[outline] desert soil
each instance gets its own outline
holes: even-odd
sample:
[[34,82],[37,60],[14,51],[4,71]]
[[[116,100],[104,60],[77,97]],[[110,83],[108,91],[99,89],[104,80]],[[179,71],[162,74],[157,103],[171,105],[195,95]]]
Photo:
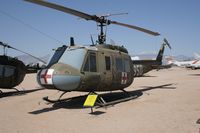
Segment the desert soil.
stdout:
[[[35,74],[27,75],[23,83],[16,88],[24,91],[20,92],[17,92],[13,90],[6,90],[0,89],[5,93],[0,93],[0,133],[200,133],[200,124],[195,123],[200,119],[200,70],[190,70],[178,68],[173,68],[157,71],[151,71],[144,77],[136,78],[131,86],[125,89],[138,98],[113,105],[106,108],[102,108],[94,109],[94,113],[90,115],[90,108],[83,108],[83,102],[87,93],[75,92],[68,93],[62,98],[68,98],[72,96],[72,100],[64,101],[60,103],[52,104],[48,104],[42,100],[43,97],[48,96],[52,99],[58,98],[61,93],[55,90],[40,89],[35,78]],[[119,97],[123,94],[120,92],[113,92],[110,94],[103,94],[108,100],[112,100],[115,97]],[[85,96],[83,97],[73,98],[78,96]]]

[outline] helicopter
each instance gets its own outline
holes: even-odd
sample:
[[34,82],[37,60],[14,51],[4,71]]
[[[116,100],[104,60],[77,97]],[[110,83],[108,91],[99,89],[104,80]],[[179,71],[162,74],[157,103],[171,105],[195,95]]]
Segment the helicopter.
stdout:
[[41,59],[34,56],[25,52],[13,47],[5,43],[1,42],[0,41],[0,46],[2,46],[4,50],[4,54],[2,55],[0,55],[0,89],[14,89],[18,91],[20,91],[15,88],[12,88],[18,85],[23,81],[26,74],[31,73],[36,73],[40,68],[40,67],[36,65],[34,66],[25,65],[22,61],[14,57],[8,56],[7,56],[6,52],[6,48],[8,48],[16,50],[26,54],[44,63],[46,63],[45,61],[41,60]]
[[[84,46],[76,45],[72,37],[69,46],[64,45],[56,49],[54,54],[46,67],[41,69],[37,74],[37,82],[43,87],[48,89],[52,89],[56,90],[63,91],[63,94],[58,98],[60,99],[65,93],[73,91],[90,92],[88,93],[95,92],[112,91],[121,90],[126,93],[125,88],[131,85],[138,73],[134,68],[142,68],[142,73],[146,72],[160,66],[164,50],[164,46],[169,44],[165,38],[164,42],[158,55],[157,60],[151,60],[153,61],[146,60],[132,61],[127,49],[123,46],[116,45],[106,44],[106,35],[104,32],[104,27],[113,24],[137,30],[151,35],[156,36],[160,35],[159,33],[147,29],[132,25],[126,24],[119,22],[110,20],[105,16],[90,15],[86,13],[43,0],[25,0],[25,1],[50,8],[85,19],[85,20],[97,22],[100,28],[100,32],[98,36],[97,44],[92,43],[92,45]],[[48,99],[48,96],[43,99],[49,102],[53,102],[53,100]]]
[[157,70],[166,68],[170,68],[170,66],[162,65],[162,61],[164,52],[165,46],[168,46],[170,50],[171,49],[172,49],[168,41],[166,41],[168,40],[164,38],[163,42],[164,42],[161,46],[161,47],[155,60],[132,60],[133,64],[133,67],[134,77],[140,77],[144,75],[146,73],[154,69],[158,69]]

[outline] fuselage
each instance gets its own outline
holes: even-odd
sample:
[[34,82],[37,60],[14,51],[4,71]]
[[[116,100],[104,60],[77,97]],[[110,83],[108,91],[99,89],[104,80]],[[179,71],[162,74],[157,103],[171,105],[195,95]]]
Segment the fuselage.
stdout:
[[169,59],[168,64],[172,64],[180,67],[186,67],[190,66],[194,64],[196,64],[196,63],[198,60],[184,61],[183,61],[170,60]]
[[63,54],[56,53],[53,55],[59,55],[60,58],[51,57],[58,61],[49,61],[53,63],[46,68],[41,70],[38,74],[37,79],[39,84],[45,88],[61,90],[62,91],[84,91],[88,92],[95,91],[110,91],[119,90],[128,87],[132,83],[134,78],[133,73],[133,65],[130,57],[127,51],[124,47],[115,46],[111,45],[97,45],[93,46],[84,47],[76,46],[70,46],[64,50]]
[[134,77],[138,77],[151,70],[156,69],[162,64],[162,60],[165,46],[168,44],[163,43],[158,53],[156,60],[132,60],[128,53],[127,49],[122,46],[118,46],[106,44],[86,46],[76,46],[72,42],[72,45],[68,47],[64,45],[64,46],[58,48],[55,52],[48,64],[46,68],[38,72],[37,79],[38,83],[42,86],[49,89],[55,89],[63,91],[85,91],[89,92],[96,91],[109,91],[120,90],[125,88],[129,86],[133,81]]
[[15,58],[9,57],[10,56],[1,55],[0,58],[0,88],[6,88],[8,89],[14,87],[18,85],[22,82],[24,78],[26,73],[26,69],[24,63],[21,61]]

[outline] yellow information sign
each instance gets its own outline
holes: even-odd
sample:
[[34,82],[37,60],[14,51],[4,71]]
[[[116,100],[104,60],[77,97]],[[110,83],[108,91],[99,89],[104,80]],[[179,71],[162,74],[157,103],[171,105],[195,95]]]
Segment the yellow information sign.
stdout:
[[86,99],[84,103],[84,106],[89,107],[93,107],[97,99],[98,95],[94,94],[89,94]]

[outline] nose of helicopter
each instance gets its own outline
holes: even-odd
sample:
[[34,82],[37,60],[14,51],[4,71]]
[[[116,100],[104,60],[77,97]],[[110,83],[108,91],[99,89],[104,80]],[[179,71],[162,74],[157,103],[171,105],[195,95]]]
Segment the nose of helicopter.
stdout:
[[37,78],[37,80],[40,85],[48,89],[57,89],[63,91],[70,91],[74,90],[79,86],[80,82],[80,76],[72,75],[72,74],[68,72],[69,73],[61,73],[60,71],[53,69],[43,69],[38,73]]

